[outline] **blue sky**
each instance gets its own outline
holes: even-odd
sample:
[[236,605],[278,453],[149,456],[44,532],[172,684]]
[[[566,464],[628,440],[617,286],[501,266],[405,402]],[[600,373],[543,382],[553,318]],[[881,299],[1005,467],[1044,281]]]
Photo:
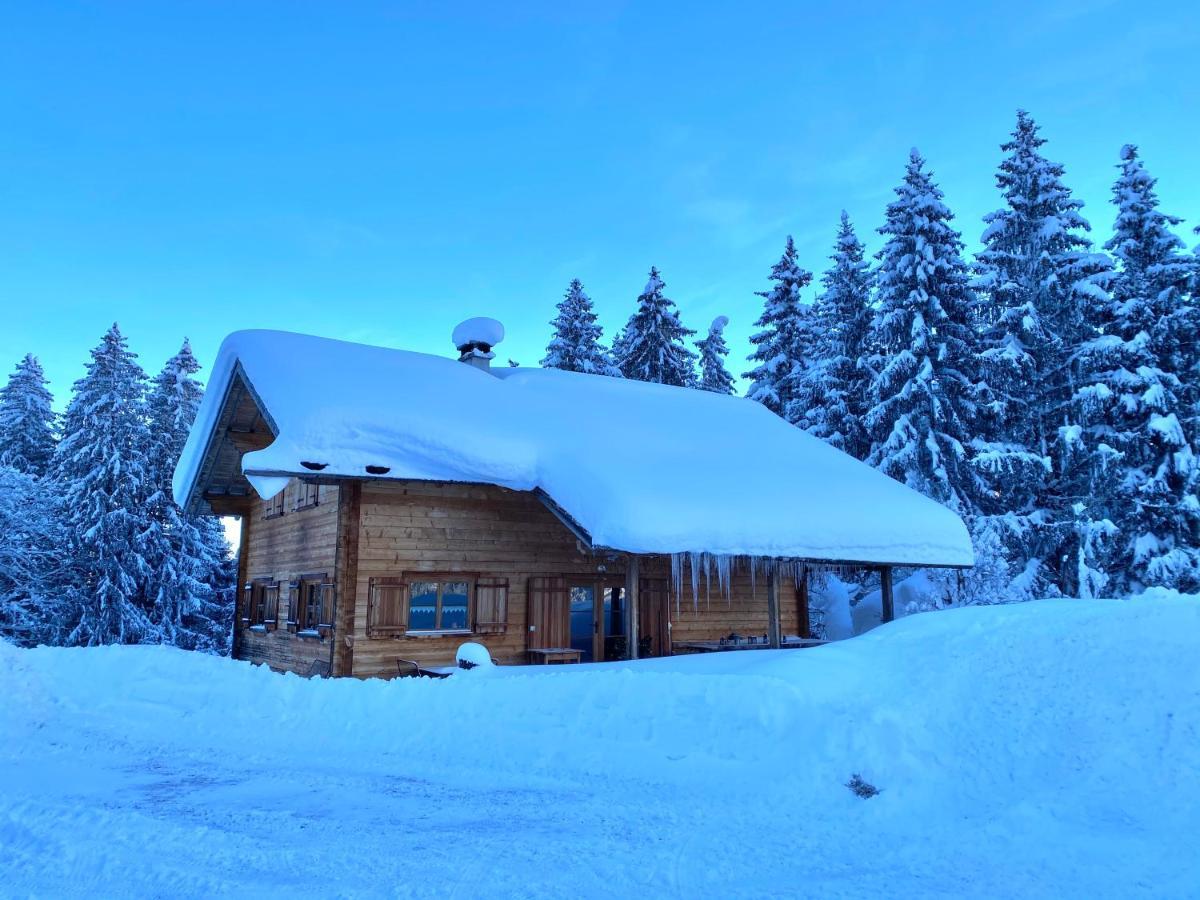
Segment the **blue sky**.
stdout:
[[1186,239],[1200,217],[1199,17],[1190,3],[657,4],[109,3],[1,4],[0,51],[0,365],[5,374],[25,351],[41,356],[61,403],[102,331],[116,319],[152,371],[188,336],[206,364],[226,332],[247,327],[280,328],[447,353],[450,330],[467,315],[494,314],[509,328],[501,354],[534,365],[545,347],[554,306],[570,277],[582,278],[609,333],[628,317],[651,264],[658,265],[688,325],[702,330],[717,313],[731,316],[732,369],[739,372],[767,273],[792,232],[808,269],[824,268],[840,210],[846,208],[870,245],[911,146],[925,153],[971,246],[981,231],[980,217],[998,203],[992,177],[1018,105],[1034,113],[1101,239],[1113,221],[1108,192],[1121,143],[1138,143],[1168,211],[1186,217]]

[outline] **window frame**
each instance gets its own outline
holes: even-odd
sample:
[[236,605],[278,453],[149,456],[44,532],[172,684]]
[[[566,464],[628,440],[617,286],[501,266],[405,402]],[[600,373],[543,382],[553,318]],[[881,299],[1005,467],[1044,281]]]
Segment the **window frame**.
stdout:
[[[262,632],[275,630],[278,625],[278,606],[281,583],[272,577],[264,577],[251,580],[245,587],[249,595],[247,615],[243,620],[249,629]],[[273,602],[270,594],[274,592]]]
[[[404,634],[410,636],[464,635],[473,633],[473,616],[475,608],[475,592],[479,574],[474,572],[430,572],[417,571],[403,573],[403,578],[407,588],[407,617]],[[435,629],[414,629],[411,625],[414,592],[413,585],[419,582],[435,582],[438,586],[435,608]],[[466,624],[464,628],[441,628],[443,591],[446,583],[466,583],[467,590]]]
[[324,638],[333,630],[334,600],[334,586],[327,573],[308,573],[297,576],[289,584],[289,597],[287,621],[288,631],[304,638]]

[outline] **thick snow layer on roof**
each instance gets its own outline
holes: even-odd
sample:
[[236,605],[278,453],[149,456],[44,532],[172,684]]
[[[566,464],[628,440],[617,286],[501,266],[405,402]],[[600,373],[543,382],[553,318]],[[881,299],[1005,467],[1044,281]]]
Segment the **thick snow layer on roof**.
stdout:
[[974,555],[963,522],[949,510],[784,422],[754,401],[699,391],[549,369],[507,368],[488,372],[442,357],[274,331],[232,333],[222,345],[204,403],[175,475],[175,495],[182,502],[190,491],[227,382],[238,362],[279,432],[270,447],[244,455],[243,468],[259,490],[268,493],[279,488],[257,475],[312,474],[301,462],[323,464],[322,476],[366,476],[366,466],[389,468],[383,477],[489,483],[519,490],[541,489],[589,534],[594,545],[641,553],[698,552],[909,564],[971,565]]

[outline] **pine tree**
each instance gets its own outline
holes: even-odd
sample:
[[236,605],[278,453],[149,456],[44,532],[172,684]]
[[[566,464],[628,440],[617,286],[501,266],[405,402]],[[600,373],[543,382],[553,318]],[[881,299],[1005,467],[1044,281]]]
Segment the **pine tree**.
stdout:
[[1191,591],[1200,585],[1200,506],[1196,494],[1198,468],[1189,431],[1189,385],[1180,377],[1194,371],[1196,325],[1193,307],[1184,296],[1190,268],[1180,240],[1170,229],[1181,221],[1159,211],[1154,180],[1146,171],[1132,144],[1121,149],[1120,175],[1113,189],[1113,203],[1119,208],[1113,236],[1105,245],[1119,263],[1111,304],[1101,325],[1103,333],[1086,347],[1097,377],[1083,392],[1099,416],[1112,456],[1119,454],[1120,475],[1108,507],[1119,534],[1113,561],[1118,589],[1130,591],[1149,585],[1163,585]]
[[733,378],[724,364],[729,351],[723,333],[730,320],[725,316],[718,316],[713,321],[705,337],[696,343],[699,352],[700,368],[700,379],[697,386],[703,390],[726,395],[734,393]]
[[601,343],[602,328],[598,325],[592,302],[578,279],[573,279],[558,306],[558,316],[551,322],[554,332],[541,366],[591,374],[620,375],[619,370],[613,365],[608,352]]
[[75,383],[73,396],[65,415],[62,440],[57,446],[50,472],[61,493],[68,554],[74,565],[63,591],[70,596],[75,611],[64,641],[68,644],[132,643],[156,638],[146,599],[146,587],[152,573],[141,547],[149,522],[146,510],[149,434],[144,416],[145,375],[115,323],[92,353],[85,376]]
[[146,510],[150,521],[142,540],[143,554],[154,573],[146,597],[152,605],[152,617],[159,639],[174,646],[218,652],[224,651],[231,612],[225,608],[231,599],[224,583],[229,553],[219,521],[212,516],[190,516],[175,503],[170,490],[173,475],[204,392],[195,375],[200,368],[186,339],[179,353],[169,359],[152,384],[147,403],[151,450],[148,461]]
[[825,289],[814,305],[816,312],[816,334],[811,364],[807,369],[807,386],[804,403],[808,409],[789,411],[788,420],[801,421],[806,430],[859,459],[864,459],[869,452],[870,442],[866,427],[868,373],[862,362],[867,355],[872,316],[870,295],[872,278],[863,248],[847,215],[843,210],[831,260],[833,264],[821,279]]
[[629,320],[619,338],[619,351],[618,364],[623,375],[629,379],[679,386],[692,386],[695,382],[696,355],[685,346],[684,339],[696,333],[682,325],[674,302],[663,295],[664,284],[657,269],[652,267],[647,284],[638,299],[638,308]]
[[1082,443],[1081,420],[1074,400],[1078,375],[1076,349],[1089,338],[1094,304],[1106,302],[1111,272],[1107,257],[1093,252],[1087,234],[1091,227],[1080,212],[1082,205],[1062,182],[1064,168],[1040,155],[1044,142],[1033,119],[1021,109],[996,178],[1006,206],[986,216],[974,287],[982,296],[975,313],[982,336],[981,375],[986,388],[980,406],[974,462],[987,484],[984,507],[1002,519],[1007,553],[1024,577],[1031,561],[1036,572],[1034,593],[1046,593],[1054,583],[1068,591],[1076,581],[1079,527],[1092,528],[1076,505],[1090,494],[1092,444]]
[[63,609],[58,588],[64,580],[64,534],[52,496],[53,483],[8,466],[0,466],[0,637],[24,646],[59,643],[61,639],[61,625],[68,610]]
[[54,454],[56,416],[52,409],[52,400],[43,371],[37,358],[29,354],[19,363],[5,387],[0,390],[0,464],[36,476],[44,475]]
[[894,478],[965,515],[975,512],[979,488],[970,470],[967,447],[975,414],[974,336],[968,322],[975,301],[969,285],[960,236],[949,224],[953,217],[917,150],[912,151],[903,183],[896,190],[897,199],[888,206],[885,225],[879,229],[888,239],[879,255],[878,310],[871,339],[878,349],[871,361],[873,369],[867,423],[874,440],[868,461]]
[[803,368],[810,352],[814,328],[811,308],[801,300],[800,292],[811,283],[811,273],[799,267],[793,239],[788,235],[783,256],[772,268],[770,279],[774,284],[768,291],[756,293],[764,299],[763,312],[754,324],[762,330],[752,336],[751,341],[755,348],[748,360],[758,364],[743,376],[751,381],[746,397],[761,403],[777,414],[795,422],[801,413],[792,402],[803,385]]

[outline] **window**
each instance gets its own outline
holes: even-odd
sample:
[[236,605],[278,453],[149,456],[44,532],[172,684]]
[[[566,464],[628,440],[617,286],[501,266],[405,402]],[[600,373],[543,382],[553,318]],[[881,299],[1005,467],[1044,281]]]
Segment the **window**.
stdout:
[[291,583],[289,600],[287,625],[290,630],[304,636],[326,636],[332,629],[334,585],[329,582],[327,574],[323,573],[302,576],[298,581]]
[[263,501],[263,518],[268,519],[278,517],[284,515],[284,499],[286,491],[285,489],[269,499]]
[[257,579],[251,584],[247,586],[248,600],[248,617],[243,616],[243,621],[251,627],[266,630],[274,630],[277,624],[277,616],[279,592],[280,587],[278,583],[269,579]]
[[425,580],[425,575],[409,581],[410,586],[409,593],[410,598],[408,630],[416,632],[453,631],[469,631],[470,582],[454,576],[445,580]]
[[474,631],[481,634],[494,633],[505,633],[507,625],[508,580],[500,578],[481,578],[477,580],[475,588],[475,600]]
[[315,483],[300,482],[297,487],[297,493],[295,507],[297,511],[317,506],[319,502],[319,496],[320,486]]

